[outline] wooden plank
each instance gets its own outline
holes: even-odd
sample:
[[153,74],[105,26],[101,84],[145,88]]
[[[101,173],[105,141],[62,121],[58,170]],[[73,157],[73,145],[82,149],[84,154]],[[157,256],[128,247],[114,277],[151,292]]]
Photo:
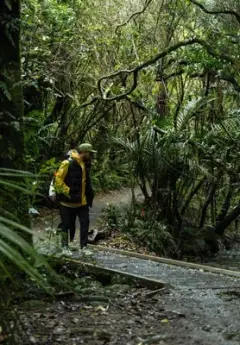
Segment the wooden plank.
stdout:
[[113,275],[119,275],[127,278],[149,288],[154,288],[152,289],[165,287],[167,286],[170,287],[170,285],[160,280],[158,280],[146,277],[141,276],[127,272],[117,270],[103,267],[98,265],[89,263],[84,261],[81,261],[81,259],[66,258],[67,261],[77,263],[83,265],[90,272],[97,272],[98,274],[102,272],[103,274],[105,273]]
[[93,249],[108,252],[116,253],[117,254],[132,257],[139,258],[145,260],[150,260],[156,262],[177,266],[199,270],[204,270],[202,271],[208,272],[225,275],[232,276],[239,278],[240,278],[240,272],[231,270],[214,267],[205,265],[197,264],[189,262],[160,257],[151,255],[147,255],[114,248],[110,248],[105,246],[95,245],[88,245]]

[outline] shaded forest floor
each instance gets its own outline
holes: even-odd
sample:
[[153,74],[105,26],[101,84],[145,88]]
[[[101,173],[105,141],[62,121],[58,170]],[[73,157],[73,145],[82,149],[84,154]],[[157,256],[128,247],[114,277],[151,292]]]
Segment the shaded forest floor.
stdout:
[[[42,345],[59,344],[70,345],[77,344],[102,345],[107,344],[111,345],[116,344],[136,345],[143,344],[177,344],[193,344],[196,342],[190,340],[190,336],[189,332],[183,333],[179,330],[187,329],[187,322],[183,316],[164,307],[164,294],[169,293],[165,291],[155,293],[151,296],[152,291],[142,288],[136,288],[125,285],[115,284],[106,288],[104,292],[99,287],[97,290],[97,296],[93,302],[88,294],[82,299],[75,296],[63,298],[64,296],[57,301],[50,303],[42,301],[29,301],[20,306],[20,316],[26,332],[23,344],[37,344]],[[195,344],[210,344],[210,342],[203,342]]]
[[[199,290],[199,299],[197,290],[179,292],[175,289],[166,288],[154,291],[125,282],[113,281],[106,283],[89,276],[79,277],[74,269],[63,266],[59,272],[63,278],[67,275],[71,275],[76,294],[58,293],[52,301],[47,297],[31,294],[25,300],[18,303],[17,307],[23,328],[22,337],[18,339],[17,344],[56,345],[60,344],[65,345],[85,344],[94,345],[116,344],[137,345],[151,344],[160,345],[227,345],[240,344],[240,331],[236,322],[239,303],[239,290],[235,289],[230,291],[226,288],[215,293],[212,289],[210,292]],[[100,195],[96,198],[94,207],[91,211],[92,226],[95,227],[103,209],[109,203],[116,205],[126,205],[131,199],[130,191],[126,189],[104,195]],[[56,228],[59,221],[58,210],[40,210],[41,215],[34,219],[34,229],[40,233],[45,232],[50,236],[52,229]],[[124,238],[114,237],[107,240],[107,245],[133,250],[144,251],[144,248],[129,247]],[[202,299],[201,294],[209,294],[209,308],[202,309]],[[222,314],[230,314],[225,318],[228,322],[222,321]],[[217,307],[219,314],[215,313]]]
[[[125,207],[131,203],[132,194],[130,188],[123,188],[121,189],[106,193],[101,193],[96,196],[94,200],[93,208],[90,209],[90,230],[97,229],[104,230],[104,224],[102,225],[100,221],[104,210],[108,205]],[[55,209],[43,208],[39,210],[40,214],[39,216],[33,218],[33,228],[36,232],[36,235],[44,235],[46,246],[50,245],[54,237],[53,232],[56,231],[57,227],[60,222],[59,210]],[[239,240],[235,243],[231,242],[232,249],[223,249],[213,257],[204,257],[204,263],[218,267],[234,270],[240,270],[240,244]],[[147,254],[156,255],[155,253],[150,251],[147,247],[138,242],[139,243],[134,242],[131,237],[126,233],[121,233],[118,231],[111,231],[106,238],[100,239],[97,243],[110,247],[126,250],[134,251]],[[136,187],[134,191],[137,201],[143,201],[143,196],[139,187]],[[78,245],[79,241],[80,226],[77,219],[76,226],[75,245]],[[185,257],[185,260],[203,263],[199,257]]]
[[180,289],[173,287],[154,288],[150,289],[118,276],[93,276],[81,270],[81,266],[63,261],[57,261],[56,269],[63,281],[68,281],[71,287],[68,291],[56,289],[51,297],[40,290],[33,291],[31,284],[26,283],[22,292],[18,293],[18,300],[14,307],[18,315],[18,331],[15,335],[15,344],[26,345],[32,344],[41,345],[73,345],[78,344],[101,345],[117,345],[121,344],[132,345],[142,345],[146,344],[155,345],[228,345],[239,344],[240,339],[239,320],[239,290],[235,288],[228,292],[228,288],[217,290],[208,289],[204,290],[194,288],[190,289]]
[[[101,221],[101,217],[104,210],[108,205],[125,207],[131,203],[132,194],[130,188],[122,188],[122,189],[113,191],[106,193],[102,193],[97,195],[94,200],[93,206],[90,210],[90,231],[94,229],[102,229]],[[40,215],[36,217],[33,217],[32,224],[32,228],[36,233],[36,237],[44,235],[46,239],[45,244],[47,246],[52,242],[53,234],[56,230],[60,221],[59,210],[54,208],[51,209],[47,208],[38,209]],[[117,231],[113,231],[106,239],[102,239],[97,243],[121,249],[126,249],[143,253],[150,253],[147,248],[133,242],[130,237]],[[74,241],[75,245],[79,243],[79,239],[80,227],[78,219],[76,222],[76,233]],[[134,191],[136,199],[139,201],[143,200],[143,196],[139,187],[136,187]]]

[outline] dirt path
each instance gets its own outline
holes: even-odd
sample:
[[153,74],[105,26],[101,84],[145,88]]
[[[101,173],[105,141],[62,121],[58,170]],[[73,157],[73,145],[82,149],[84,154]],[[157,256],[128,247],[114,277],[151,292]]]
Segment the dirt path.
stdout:
[[[239,331],[240,319],[239,309],[240,305],[240,279],[195,269],[184,268],[162,263],[157,263],[150,260],[145,260],[122,255],[110,252],[95,251],[94,258],[97,264],[113,269],[159,280],[165,282],[171,286],[169,294],[164,296],[163,302],[165,309],[175,311],[177,315],[183,316],[182,325],[184,329],[184,337],[188,337],[189,341],[185,344],[224,345],[240,344],[240,333]],[[184,344],[183,334],[178,334],[179,342],[173,342],[176,344]]]
[[[122,204],[123,206],[131,202],[131,190],[128,188],[122,188],[122,189],[110,192],[104,194],[102,193],[97,195],[94,199],[93,207],[90,210],[90,229],[96,227],[96,226],[101,215],[103,209],[108,205],[114,205],[118,206]],[[41,232],[45,230],[57,229],[57,227],[60,222],[59,210],[54,209],[39,209],[40,215],[33,219],[32,226],[33,230],[37,232]],[[140,188],[136,186],[135,191],[135,195],[137,199],[141,199],[142,195]],[[77,219],[77,229],[79,229],[79,223]]]
[[[181,268],[153,262],[100,252],[95,254],[95,261],[106,267],[120,270],[131,273],[159,279],[168,283],[172,286],[165,295],[159,296],[159,300],[149,301],[148,297],[142,300],[142,304],[138,302],[134,302],[138,309],[139,320],[135,320],[132,314],[126,315],[127,308],[131,305],[131,301],[121,305],[119,310],[109,308],[109,314],[107,318],[108,310],[96,323],[91,320],[93,331],[98,327],[104,326],[108,331],[108,339],[94,341],[94,335],[88,335],[88,339],[82,337],[78,338],[78,343],[102,345],[107,343],[113,345],[124,343],[131,345],[141,344],[188,345],[237,345],[240,341],[240,335],[239,326],[240,322],[239,305],[239,299],[240,283],[239,279],[198,271],[192,269],[188,270]],[[131,192],[128,188],[97,196],[90,214],[92,227],[96,225],[102,210],[108,204],[117,205],[126,204],[131,201]],[[59,220],[58,211],[51,212],[47,215],[43,213],[36,221],[34,229],[40,231],[55,227]],[[68,302],[67,309],[69,319],[73,319],[77,316],[72,311],[74,307],[78,310],[80,306]],[[85,331],[81,327],[76,330],[77,335],[71,336],[71,325],[68,325],[68,330],[64,329],[65,336],[78,337],[81,332]],[[86,309],[86,322],[83,321],[81,312],[81,324],[87,325],[93,313]],[[76,344],[75,339],[65,339],[55,343],[61,343],[65,345]],[[116,324],[120,325],[120,332],[110,339]],[[150,340],[149,335],[162,335],[156,341]],[[63,309],[62,305],[52,305],[51,311],[54,315],[56,307]],[[130,330],[126,339],[122,339],[126,328]],[[148,338],[145,342],[137,338],[138,333],[143,339]],[[136,189],[136,196],[141,197],[140,191]],[[128,295],[124,293],[122,297],[124,301]],[[176,315],[172,320],[171,314]],[[163,310],[161,315],[156,314]],[[144,323],[139,326],[140,321]],[[55,344],[53,341],[48,344]],[[114,315],[118,315],[117,320]],[[51,329],[58,326],[54,325]]]
[[[123,205],[129,204],[131,201],[131,190],[128,188],[124,188],[118,191],[114,191],[110,192],[110,193],[97,195],[95,199],[94,198],[94,203],[93,207],[90,211],[90,217],[91,227],[92,227],[96,226],[97,222],[101,215],[102,210],[109,204],[118,206],[122,204]],[[137,198],[140,198],[142,194],[140,190],[140,188],[136,187],[135,190],[135,194]]]

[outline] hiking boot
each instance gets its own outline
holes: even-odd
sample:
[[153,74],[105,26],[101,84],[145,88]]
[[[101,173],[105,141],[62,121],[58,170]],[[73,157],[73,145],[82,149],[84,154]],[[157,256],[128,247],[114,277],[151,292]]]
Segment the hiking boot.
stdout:
[[72,257],[72,253],[70,249],[67,247],[66,247],[62,249],[62,254],[61,252],[62,255],[60,256],[71,257]]
[[90,250],[86,247],[82,247],[84,248],[80,249],[80,255],[87,256],[93,256],[94,255],[93,251]]
[[79,249],[79,245],[77,243],[71,242],[69,244],[69,249],[71,249],[73,251],[78,251]]
[[59,258],[64,257],[72,257],[72,253],[70,249],[67,247],[63,247],[61,251],[55,254],[55,257]]

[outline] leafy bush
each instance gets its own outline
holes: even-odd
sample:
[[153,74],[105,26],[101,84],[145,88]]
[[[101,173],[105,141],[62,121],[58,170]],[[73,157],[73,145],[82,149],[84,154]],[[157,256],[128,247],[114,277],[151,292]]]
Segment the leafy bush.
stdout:
[[136,220],[133,228],[130,228],[130,231],[133,238],[136,238],[137,242],[145,244],[149,249],[149,250],[154,252],[160,255],[166,256],[170,256],[174,254],[176,250],[176,245],[173,237],[169,228],[164,224],[158,221],[154,220],[153,221],[149,220],[141,220]]
[[128,186],[130,182],[128,178],[127,177],[123,177],[114,172],[109,171],[109,172],[104,171],[100,171],[99,173],[94,174],[94,172],[93,171],[92,177],[92,181],[94,189],[97,193],[102,191],[106,192],[112,190],[119,189],[125,186]]
[[167,256],[172,255],[176,252],[176,244],[171,232],[171,228],[167,226],[162,222],[158,221],[152,216],[152,212],[147,212],[143,209],[141,204],[137,204],[130,208],[123,206],[116,206],[108,205],[103,214],[102,221],[110,233],[115,230],[128,235],[131,240],[144,247],[147,247],[149,250],[161,255]]
[[32,284],[34,284],[49,292],[51,287],[50,280],[60,281],[55,273],[50,267],[46,261],[34,248],[32,244],[33,231],[22,223],[29,224],[28,217],[28,202],[27,195],[31,194],[32,190],[28,187],[36,177],[28,172],[1,168],[0,173],[1,196],[0,201],[0,207],[2,216],[0,216],[0,311],[0,337],[2,334],[15,332],[9,323],[8,317],[17,321],[17,316],[14,311],[10,307],[15,297],[14,295],[26,280],[26,276]]

